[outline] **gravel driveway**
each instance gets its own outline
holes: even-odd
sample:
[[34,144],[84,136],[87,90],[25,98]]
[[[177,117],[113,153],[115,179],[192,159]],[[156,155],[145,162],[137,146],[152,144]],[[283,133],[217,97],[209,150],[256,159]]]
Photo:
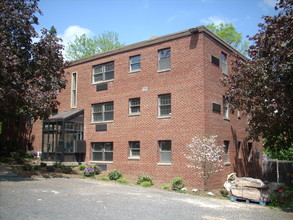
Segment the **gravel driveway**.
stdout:
[[234,219],[249,220],[272,219],[293,220],[293,213],[289,213],[276,211],[264,206],[234,202],[212,198],[202,197],[165,191],[152,188],[145,188],[138,186],[121,185],[116,183],[99,181],[88,179],[67,179],[63,178],[47,179],[26,179],[20,178],[8,171],[2,171],[2,175],[0,172],[0,219],[10,220],[11,219],[40,219],[44,220],[49,219],[68,219],[72,220],[79,219],[115,219],[119,220],[130,219],[152,219],[157,220],[164,219],[173,220],[198,219],[217,220]]

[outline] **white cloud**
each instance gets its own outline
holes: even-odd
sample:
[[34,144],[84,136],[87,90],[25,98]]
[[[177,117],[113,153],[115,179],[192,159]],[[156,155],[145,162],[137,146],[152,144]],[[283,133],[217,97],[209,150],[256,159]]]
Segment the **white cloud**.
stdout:
[[72,41],[77,37],[75,36],[80,36],[84,34],[88,35],[89,36],[93,34],[94,33],[90,30],[89,29],[78,26],[69,26],[64,32],[63,34],[57,36],[63,40],[62,44],[66,47],[70,41]]
[[167,21],[168,23],[174,20],[175,20],[176,17],[174,16],[172,16],[168,18]]
[[93,32],[90,30],[86,28],[85,28],[75,25],[67,27],[63,34],[57,36],[63,40],[62,43],[64,46],[65,47],[63,51],[62,50],[63,55],[67,61],[65,54],[65,50],[67,49],[68,44],[70,41],[74,41],[77,35],[78,37],[84,34],[87,34],[85,35],[89,36],[93,35]]
[[214,23],[215,25],[219,25],[221,23],[227,23],[232,22],[228,19],[223,17],[215,16],[211,16],[206,19],[201,19],[200,21],[204,24]]
[[275,0],[263,0],[263,3],[268,6],[272,7],[276,6],[274,5],[279,1]]

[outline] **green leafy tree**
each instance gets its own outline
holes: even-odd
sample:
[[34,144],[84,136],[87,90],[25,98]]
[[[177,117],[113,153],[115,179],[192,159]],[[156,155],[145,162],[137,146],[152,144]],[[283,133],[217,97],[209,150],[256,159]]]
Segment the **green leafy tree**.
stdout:
[[247,50],[249,46],[249,42],[247,41],[243,41],[242,34],[236,31],[236,28],[231,24],[233,23],[221,23],[218,25],[216,25],[212,23],[213,24],[208,24],[207,27],[209,29],[220,37],[224,40],[229,44],[238,50],[245,55],[247,55]]
[[[1,104],[0,113],[0,121],[3,122],[3,133],[11,120],[14,121],[18,118],[30,116],[35,119],[40,118],[42,119],[48,117],[53,109],[57,108],[58,102],[56,99],[59,91],[65,87],[66,83],[65,74],[63,70],[64,64],[62,53],[63,48],[60,42],[56,35],[56,30],[53,26],[50,31],[42,29],[40,37],[33,27],[38,24],[37,13],[41,14],[38,4],[38,0],[1,0],[0,3],[0,67],[0,100]],[[31,41],[36,38],[35,42]]]
[[71,60],[74,60],[82,58],[99,53],[107,51],[124,46],[124,44],[120,43],[119,40],[119,36],[116,32],[106,31],[98,36],[92,37],[94,38],[90,38],[85,34],[84,34],[80,36],[76,36],[75,40],[73,42],[69,42],[68,47],[66,51],[66,57]]
[[293,44],[292,40],[293,32],[293,23],[292,0],[281,0],[277,3],[275,8],[279,13],[274,16],[263,16],[264,23],[259,24],[259,32],[249,39],[255,43],[248,50],[249,59],[244,60],[235,54],[235,60],[233,63],[233,73],[228,77],[223,80],[224,85],[228,86],[227,98],[228,98],[232,108],[246,111],[249,116],[249,128],[250,138],[257,140],[261,137],[266,138],[265,147],[272,153],[288,149],[292,146],[293,142],[293,77],[292,64]]

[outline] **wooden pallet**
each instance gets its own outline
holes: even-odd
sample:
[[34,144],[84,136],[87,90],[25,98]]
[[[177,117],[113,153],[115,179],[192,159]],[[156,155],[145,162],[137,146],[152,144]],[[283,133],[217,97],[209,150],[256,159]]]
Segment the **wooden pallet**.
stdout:
[[262,205],[266,205],[266,202],[264,201],[258,201],[244,198],[236,197],[232,196],[231,198],[230,196],[230,200],[233,202],[237,202],[235,201],[240,202],[244,202],[249,203]]

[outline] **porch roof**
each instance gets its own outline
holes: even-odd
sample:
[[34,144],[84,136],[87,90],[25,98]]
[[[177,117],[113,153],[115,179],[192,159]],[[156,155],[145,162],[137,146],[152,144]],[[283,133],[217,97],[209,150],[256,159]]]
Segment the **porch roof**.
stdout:
[[82,109],[74,109],[66,111],[65,111],[57,114],[50,117],[49,118],[48,120],[66,120],[73,117],[78,115],[84,112],[84,110]]

